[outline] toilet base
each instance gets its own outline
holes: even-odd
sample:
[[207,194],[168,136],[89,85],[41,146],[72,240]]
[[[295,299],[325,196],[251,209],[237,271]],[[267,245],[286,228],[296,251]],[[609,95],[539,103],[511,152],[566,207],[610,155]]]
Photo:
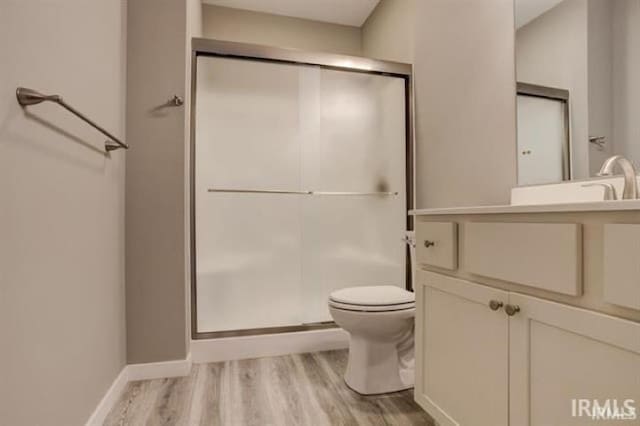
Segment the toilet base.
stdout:
[[[414,326],[415,308],[380,311],[365,311],[339,308],[330,304],[330,313],[337,324],[350,334],[348,365],[345,374],[345,381],[350,388],[363,395],[370,395],[396,392],[412,388],[414,383]],[[367,305],[353,305],[357,308]]]
[[357,336],[351,335],[349,350],[349,356],[347,368],[344,379],[348,387],[362,395],[370,395],[390,393],[414,388],[413,345],[411,345],[410,353],[402,353],[402,347],[408,339],[413,340],[413,332],[400,342],[379,342]]

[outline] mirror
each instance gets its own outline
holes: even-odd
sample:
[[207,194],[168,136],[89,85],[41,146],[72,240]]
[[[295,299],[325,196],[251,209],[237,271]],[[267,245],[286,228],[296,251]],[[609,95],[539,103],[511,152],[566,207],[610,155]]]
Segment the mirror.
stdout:
[[640,163],[640,0],[515,0],[517,100],[517,160],[519,185],[542,184],[574,179],[585,179],[596,175],[605,159],[614,154],[624,155],[638,167]]

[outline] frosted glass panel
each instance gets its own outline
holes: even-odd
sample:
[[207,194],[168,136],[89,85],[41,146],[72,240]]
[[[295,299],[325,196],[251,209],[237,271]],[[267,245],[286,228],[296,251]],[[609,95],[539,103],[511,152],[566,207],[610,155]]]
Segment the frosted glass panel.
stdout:
[[207,188],[244,189],[298,189],[300,185],[300,144],[298,139],[299,105],[298,69],[294,66],[233,59],[199,57],[197,67],[196,124],[196,254],[197,322],[199,332],[247,329],[300,324],[300,238],[299,199],[294,196],[262,194],[242,194],[208,193]]
[[526,185],[552,183],[563,180],[563,150],[567,142],[566,129],[565,107],[563,102],[544,98],[519,95],[517,99],[518,153],[518,185]]
[[296,66],[234,59],[199,57],[197,66],[196,127],[196,169],[199,180],[211,186],[239,188],[258,188],[265,189],[280,188],[299,189],[299,164],[300,151],[299,134],[299,93],[298,70]]
[[[398,223],[397,207],[392,205],[398,200],[385,200],[366,197],[313,197],[305,200],[303,214],[302,282],[303,286],[302,295],[305,305],[304,322],[327,321],[331,319],[326,301],[331,291],[345,287],[371,285],[405,285],[405,246],[401,238],[404,231],[403,220],[397,226],[390,221],[395,218]],[[385,219],[388,226],[381,225]]]
[[[197,64],[195,170],[196,236],[196,296],[198,332],[235,330],[297,325],[330,320],[326,299],[332,290],[347,286],[372,285],[405,285],[405,246],[402,240],[406,224],[405,153],[405,104],[403,79],[385,76],[329,70],[316,67],[213,57],[199,57]],[[210,187],[215,189],[356,192],[397,192],[396,196],[355,196],[236,193],[207,192]]]
[[318,137],[309,140],[303,149],[303,165],[301,169],[303,186],[317,191],[398,192],[393,196],[316,196],[305,198],[302,223],[303,298],[306,302],[305,323],[331,320],[326,301],[331,291],[348,286],[377,285],[392,285],[405,286],[405,245],[402,240],[406,224],[405,153],[405,128],[404,80],[385,76],[329,70],[318,71],[320,81]]
[[303,184],[319,190],[334,191],[372,191],[403,190],[405,178],[405,125],[404,80],[399,78],[331,70],[320,70],[319,118],[319,137],[305,143],[302,170]]
[[300,307],[302,302],[300,291],[300,232],[299,197],[263,194],[209,194],[199,199],[201,215],[197,217],[197,305],[199,331],[213,331],[247,329],[300,324],[302,320]]

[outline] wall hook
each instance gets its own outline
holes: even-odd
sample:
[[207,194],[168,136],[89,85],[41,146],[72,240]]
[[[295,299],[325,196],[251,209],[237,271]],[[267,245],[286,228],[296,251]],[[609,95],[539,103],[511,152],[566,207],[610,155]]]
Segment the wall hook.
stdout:
[[185,103],[184,102],[183,98],[177,95],[174,95],[167,103],[168,105],[173,106],[181,106]]
[[589,136],[589,143],[594,144],[597,148],[600,152],[601,151],[605,148],[606,142],[606,137],[604,136]]

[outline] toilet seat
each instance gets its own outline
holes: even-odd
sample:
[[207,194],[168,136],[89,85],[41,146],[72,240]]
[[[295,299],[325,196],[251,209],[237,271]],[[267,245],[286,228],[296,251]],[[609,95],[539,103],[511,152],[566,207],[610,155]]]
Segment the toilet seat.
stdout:
[[386,312],[407,310],[415,308],[415,294],[399,287],[386,285],[387,286],[369,286],[345,288],[340,290],[334,291],[329,298],[329,305],[333,308],[352,311],[369,312]]
[[338,309],[351,311],[366,312],[385,312],[400,311],[412,309],[415,309],[415,302],[405,303],[407,304],[387,305],[360,305],[341,303],[329,300],[329,306]]

